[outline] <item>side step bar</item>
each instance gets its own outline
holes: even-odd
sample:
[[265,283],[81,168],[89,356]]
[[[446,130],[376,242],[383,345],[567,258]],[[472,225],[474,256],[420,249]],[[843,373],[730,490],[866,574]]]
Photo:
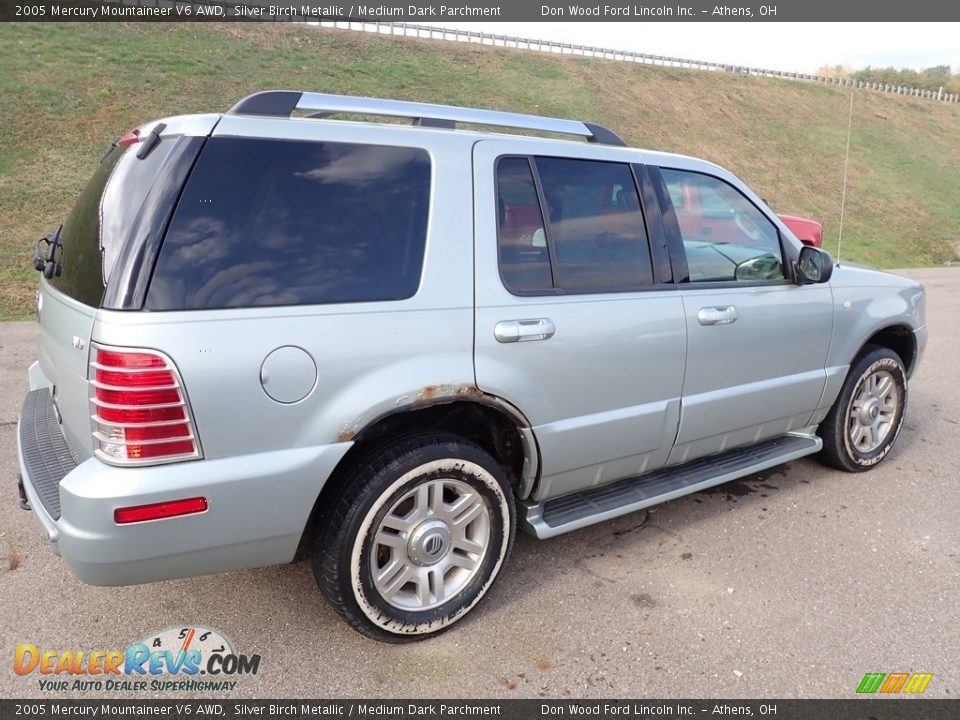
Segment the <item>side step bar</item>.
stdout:
[[717,455],[696,460],[686,464],[663,469],[639,477],[629,478],[607,485],[567,495],[540,503],[527,502],[522,524],[525,530],[542,540],[626,514],[736,479],[820,451],[822,440],[815,436],[789,434]]

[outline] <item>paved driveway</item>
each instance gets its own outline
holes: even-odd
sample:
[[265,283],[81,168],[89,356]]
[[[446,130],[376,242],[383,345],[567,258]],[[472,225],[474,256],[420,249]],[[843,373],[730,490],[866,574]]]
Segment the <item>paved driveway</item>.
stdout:
[[14,644],[27,641],[54,650],[120,649],[169,624],[201,623],[222,629],[242,652],[262,654],[260,675],[240,681],[232,697],[343,696],[444,697],[685,696],[850,697],[865,672],[923,671],[935,674],[925,694],[945,698],[960,695],[960,530],[960,383],[957,379],[960,353],[960,269],[908,271],[928,286],[930,342],[922,368],[910,388],[910,409],[897,449],[881,467],[865,475],[845,475],[806,459],[733,483],[547,542],[520,537],[505,573],[476,613],[445,635],[419,644],[396,646],[374,643],[348,629],[321,600],[307,563],[121,589],[79,584],[46,547],[36,521],[15,505],[15,418],[25,387],[25,368],[33,356],[33,323],[0,325],[0,476],[5,484],[0,515],[0,697],[42,696],[36,676],[16,677],[11,670]]

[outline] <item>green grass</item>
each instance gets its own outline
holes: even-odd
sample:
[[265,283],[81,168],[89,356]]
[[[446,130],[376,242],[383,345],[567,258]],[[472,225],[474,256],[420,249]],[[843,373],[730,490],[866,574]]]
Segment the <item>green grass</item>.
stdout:
[[[0,320],[27,317],[32,311],[35,276],[30,264],[34,241],[62,219],[110,140],[144,121],[173,114],[225,110],[247,93],[270,88],[287,88],[410,99],[577,118],[610,125],[635,146],[699,155],[728,167],[749,182],[779,212],[815,217],[825,223],[827,250],[836,251],[849,93],[832,87],[457,44],[412,40],[278,24],[32,24],[0,24]],[[934,265],[955,259],[960,242],[960,106],[858,91],[856,99],[842,256],[847,259],[885,267]]]

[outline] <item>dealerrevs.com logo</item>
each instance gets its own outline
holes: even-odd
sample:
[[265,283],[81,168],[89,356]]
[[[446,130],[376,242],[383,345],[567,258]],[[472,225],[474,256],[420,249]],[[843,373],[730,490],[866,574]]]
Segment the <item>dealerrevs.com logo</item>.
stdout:
[[14,673],[23,676],[38,675],[39,690],[54,692],[97,690],[119,692],[170,691],[219,692],[232,691],[237,685],[236,677],[257,675],[262,657],[258,654],[238,654],[228,636],[216,629],[199,626],[172,626],[152,634],[123,650],[91,650],[83,651],[43,649],[34,644],[22,643],[16,646],[14,656]]

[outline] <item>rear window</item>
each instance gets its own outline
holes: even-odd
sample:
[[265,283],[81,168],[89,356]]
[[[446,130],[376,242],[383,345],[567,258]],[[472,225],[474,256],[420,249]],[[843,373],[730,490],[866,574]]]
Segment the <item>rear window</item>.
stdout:
[[428,220],[431,168],[429,155],[424,149],[355,144],[219,137],[208,140],[185,187],[163,243],[145,304],[151,310],[203,309],[401,300],[415,295],[420,282]]
[[61,273],[49,280],[54,287],[86,305],[98,307],[121,247],[125,241],[161,166],[174,146],[174,142],[161,142],[145,159],[136,158],[137,144],[128,150],[114,147],[103,160],[79,197],[64,224],[61,236]]

